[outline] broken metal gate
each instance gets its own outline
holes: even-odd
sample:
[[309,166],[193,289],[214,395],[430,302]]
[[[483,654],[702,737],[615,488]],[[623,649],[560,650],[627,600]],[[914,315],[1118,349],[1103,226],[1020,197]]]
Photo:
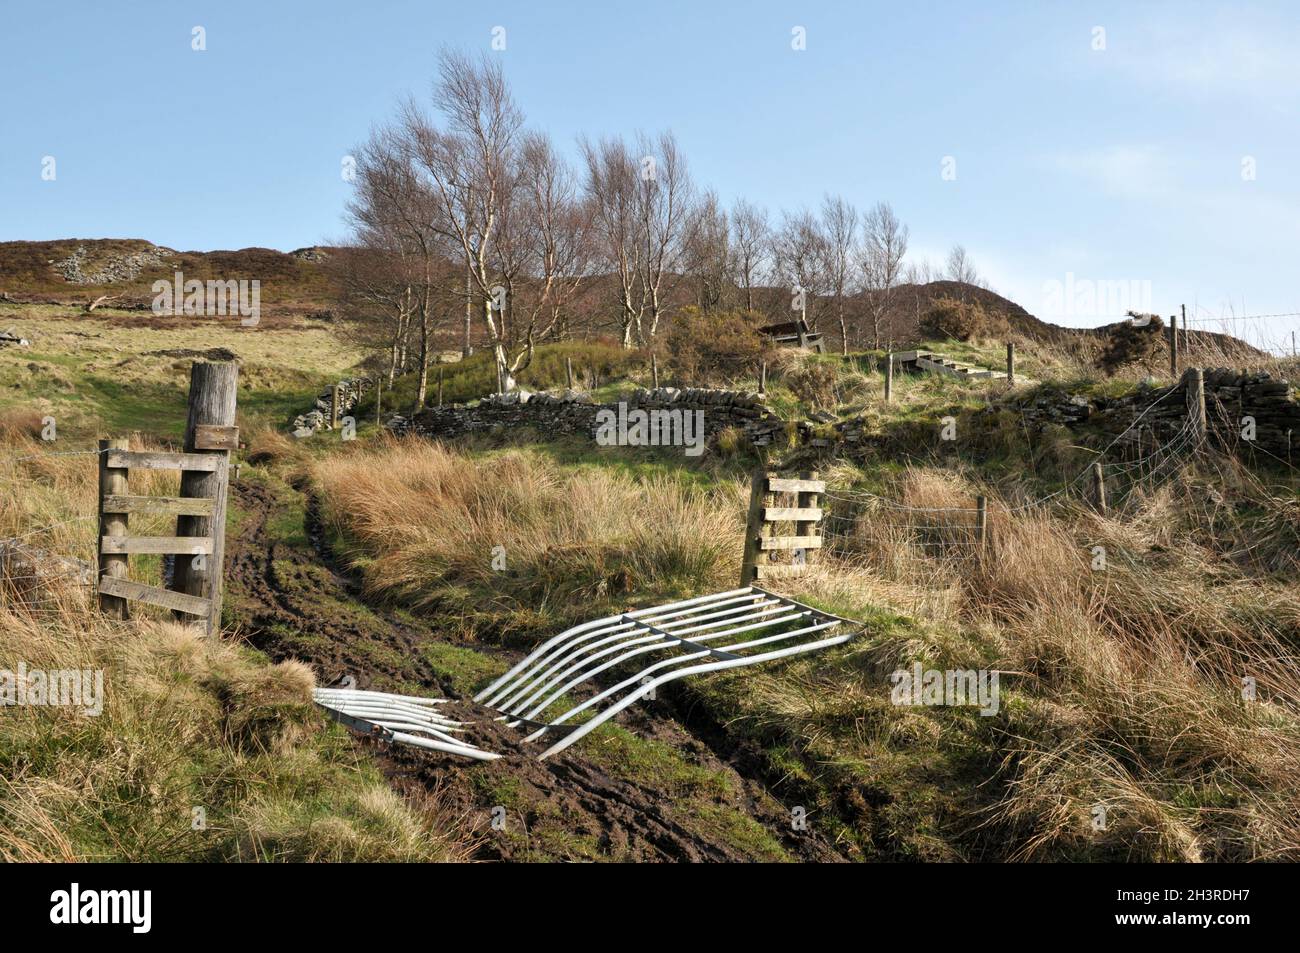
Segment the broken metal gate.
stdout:
[[[619,614],[576,626],[548,640],[476,695],[473,700],[502,713],[498,719],[529,731],[527,742],[560,735],[539,757],[557,754],[665,683],[696,674],[733,669],[817,651],[849,641],[858,631],[830,632],[858,624],[752,585],[747,587]],[[501,757],[458,737],[466,724],[438,714],[437,706],[445,701],[346,689],[316,689],[315,700],[335,718],[355,730],[381,738],[481,760]],[[618,667],[628,672],[637,659],[634,671],[577,703],[569,696],[600,675]]]
[[[739,589],[624,613],[577,626],[549,639],[473,699],[502,712],[510,725],[534,729],[524,740],[533,741],[560,730],[565,733],[540,755],[542,759],[560,752],[662,684],[694,674],[731,669],[816,651],[848,641],[856,633],[848,632],[822,638],[828,631],[850,622],[752,585]],[[603,672],[648,655],[655,660],[577,704],[568,700],[569,693]],[[577,716],[589,713],[585,721],[573,722]]]

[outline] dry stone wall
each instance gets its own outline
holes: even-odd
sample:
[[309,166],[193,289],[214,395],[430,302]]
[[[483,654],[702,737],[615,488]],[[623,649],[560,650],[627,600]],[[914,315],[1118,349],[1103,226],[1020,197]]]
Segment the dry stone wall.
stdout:
[[[1055,425],[1121,435],[1139,420],[1128,439],[1165,441],[1181,431],[1188,416],[1187,377],[1165,388],[1143,383],[1127,394],[1112,397],[1070,392],[1048,386],[1038,388],[1029,395],[992,405],[980,414],[994,414],[1009,411],[1016,414],[1034,431]],[[1300,443],[1300,406],[1294,387],[1286,380],[1274,378],[1265,372],[1241,372],[1220,368],[1204,370],[1207,419],[1210,435],[1220,446],[1240,446],[1245,417],[1254,420],[1254,445],[1283,458]],[[858,418],[835,422],[831,434],[811,435],[808,444],[820,448],[843,447],[849,450],[875,442],[878,435],[866,419]]]
[[469,434],[530,428],[545,434],[577,435],[595,439],[602,421],[640,411],[699,411],[706,442],[715,439],[720,432],[733,428],[742,432],[754,446],[766,446],[785,433],[786,423],[766,406],[757,393],[691,388],[663,388],[633,391],[621,402],[596,403],[586,394],[569,390],[558,394],[517,391],[489,397],[474,404],[429,408],[412,417],[394,416],[386,425],[396,433],[413,432],[436,438],[451,439]]
[[[300,438],[308,437],[318,431],[331,429],[331,416],[332,386],[325,389],[316,399],[313,409],[295,418],[293,425],[293,436]],[[340,418],[352,413],[364,392],[371,386],[372,382],[365,378],[355,378],[339,382],[340,393],[339,398],[340,403],[339,414]]]
[[[1211,436],[1223,445],[1238,445],[1248,417],[1254,422],[1254,443],[1268,452],[1285,455],[1300,437],[1300,404],[1289,381],[1274,378],[1266,372],[1241,372],[1223,368],[1204,370],[1207,421]],[[1021,410],[1027,419],[1038,424],[1056,423],[1075,428],[1085,423],[1104,431],[1120,433],[1141,416],[1140,426],[1159,439],[1167,439],[1182,429],[1188,414],[1187,376],[1174,385],[1164,387],[1140,386],[1132,393],[1117,397],[1087,397],[1066,395],[1038,399]]]

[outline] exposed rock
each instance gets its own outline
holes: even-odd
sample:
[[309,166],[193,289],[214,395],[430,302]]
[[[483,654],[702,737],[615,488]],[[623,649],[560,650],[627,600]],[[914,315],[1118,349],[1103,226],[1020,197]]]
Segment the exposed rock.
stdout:
[[176,256],[172,250],[152,245],[141,251],[133,253],[109,255],[100,265],[97,271],[89,272],[83,270],[89,256],[86,246],[77,247],[67,259],[49,262],[68,283],[82,285],[99,285],[133,280],[147,268],[162,264]]

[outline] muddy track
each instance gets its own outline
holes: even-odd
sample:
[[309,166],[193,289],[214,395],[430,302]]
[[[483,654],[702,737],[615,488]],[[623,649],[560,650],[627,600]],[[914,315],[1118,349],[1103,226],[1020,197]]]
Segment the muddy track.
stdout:
[[[706,744],[672,717],[671,701],[653,702],[625,713],[619,720],[631,733],[666,744],[688,762],[689,774],[618,776],[623,770],[616,755],[604,761],[576,748],[543,762],[521,746],[519,733],[484,717],[484,711],[442,683],[421,649],[439,640],[435,629],[413,624],[380,606],[364,604],[359,582],[336,564],[322,540],[310,498],[305,529],[310,548],[280,542],[266,528],[278,505],[273,491],[255,483],[231,484],[236,503],[243,513],[238,534],[227,539],[227,586],[240,637],[275,660],[297,658],[313,667],[321,684],[332,684],[351,674],[359,687],[403,685],[454,699],[452,710],[474,723],[473,741],[505,756],[496,762],[467,762],[412,748],[364,741],[394,787],[417,803],[433,795],[445,810],[461,816],[480,835],[475,855],[481,859],[609,859],[647,861],[743,861],[763,858],[764,852],[751,847],[755,822],[760,836],[798,860],[837,861],[844,857],[814,830],[792,831],[790,808],[780,803],[758,778],[753,759],[725,751],[715,735]],[[493,827],[493,810],[504,805],[504,828]]]

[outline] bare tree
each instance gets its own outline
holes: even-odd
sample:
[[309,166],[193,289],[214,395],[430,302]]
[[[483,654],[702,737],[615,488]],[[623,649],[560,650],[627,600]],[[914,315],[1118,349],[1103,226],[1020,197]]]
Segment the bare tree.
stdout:
[[616,273],[619,284],[619,323],[621,340],[624,348],[631,348],[634,338],[639,338],[645,302],[641,284],[642,270],[641,263],[642,245],[639,239],[638,214],[637,163],[622,138],[601,139],[596,145],[583,139],[581,146],[587,170],[585,189],[592,207],[593,221],[601,257],[606,265]]
[[704,193],[696,204],[686,243],[684,270],[691,276],[696,289],[696,302],[702,312],[714,311],[723,307],[730,296],[729,291],[734,285],[733,275],[735,259],[731,239],[731,227],[727,213],[720,208],[716,194],[710,191]]
[[924,287],[936,279],[937,273],[928,258],[918,262],[910,262],[904,268],[903,282],[910,287],[910,298],[913,310],[913,320],[918,326],[921,320],[923,303],[929,299]]
[[509,367],[512,375],[531,364],[535,344],[553,333],[567,306],[590,273],[591,254],[591,207],[578,199],[573,173],[544,134],[528,133],[522,137],[511,203],[505,208],[497,244],[508,305],[502,319],[503,333],[509,328],[511,343],[519,348]]
[[[781,226],[772,236],[772,255],[775,278],[792,291],[793,300],[803,300],[805,315],[808,302],[818,303],[818,296],[824,292],[826,283],[824,239],[816,217],[806,209],[793,214],[783,213]],[[814,331],[818,324],[818,307],[814,310],[809,325]]]
[[440,58],[434,101],[446,123],[445,130],[437,127],[411,103],[404,110],[404,124],[411,134],[415,161],[426,186],[437,205],[436,221],[465,264],[473,295],[481,300],[483,321],[489,346],[493,349],[499,392],[514,387],[503,326],[502,294],[498,293],[497,254],[493,246],[515,182],[514,162],[523,121],[498,62],[481,55],[476,57],[445,50]]
[[[966,285],[976,285],[979,280],[977,271],[964,246],[958,244],[953,246],[946,260],[945,269],[945,277],[949,280]],[[966,296],[966,290],[964,286],[959,291],[960,300],[964,301]]]
[[637,222],[642,251],[640,256],[642,285],[648,308],[648,328],[639,343],[643,345],[654,338],[666,310],[666,279],[679,275],[692,219],[691,203],[693,188],[685,160],[671,132],[663,132],[653,139],[643,136],[638,137],[639,160]]
[[[409,127],[402,125],[375,130],[358,152],[354,195],[347,209],[356,244],[370,247],[388,259],[388,280],[396,281],[396,287],[383,292],[377,287],[370,290],[370,299],[378,301],[381,294],[389,295],[398,314],[393,360],[405,365],[406,320],[415,320],[418,343],[418,378],[414,409],[423,408],[427,394],[428,370],[431,357],[437,295],[446,278],[444,271],[448,248],[435,221],[437,209],[431,195],[423,186],[414,162],[414,144]],[[370,267],[367,280],[378,280],[380,274]]]
[[894,289],[898,283],[909,240],[909,230],[897,217],[888,203],[878,202],[866,215],[864,221],[864,241],[861,256],[866,288],[870,294],[869,307],[873,333],[873,348],[880,349],[883,320],[888,313]]
[[417,308],[415,276],[405,268],[411,260],[387,244],[384,236],[361,233],[351,239],[355,244],[340,245],[323,265],[339,290],[343,305],[342,326],[349,339],[366,348],[387,353],[387,380],[390,387],[397,373],[406,370],[412,317]]
[[823,268],[827,292],[830,296],[841,334],[842,353],[847,355],[849,350],[849,336],[846,318],[846,296],[852,292],[859,271],[854,255],[858,223],[858,211],[841,197],[826,195],[823,200],[820,225],[822,239],[820,245],[824,261]]
[[762,272],[767,254],[771,246],[771,238],[767,212],[741,198],[734,203],[730,217],[735,270],[745,297],[746,310],[752,311],[754,307],[754,285]]

